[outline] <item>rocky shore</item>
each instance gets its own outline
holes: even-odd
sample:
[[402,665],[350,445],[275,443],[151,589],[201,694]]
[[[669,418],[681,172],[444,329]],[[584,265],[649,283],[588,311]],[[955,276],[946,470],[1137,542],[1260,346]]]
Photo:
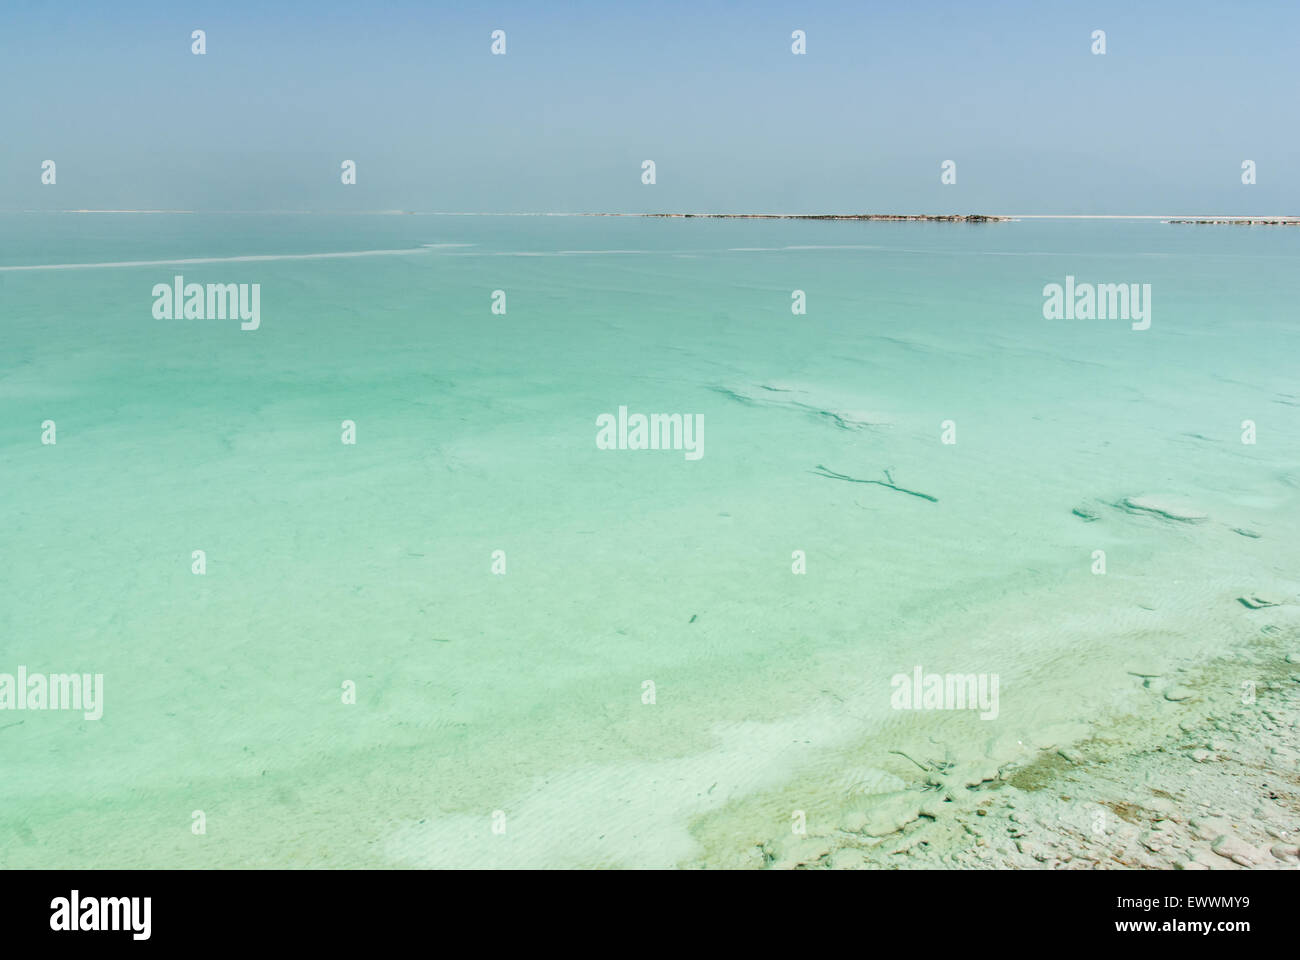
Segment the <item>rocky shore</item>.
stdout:
[[1053,743],[1050,736],[1027,747],[1023,759],[984,766],[904,754],[916,769],[913,781],[892,792],[867,797],[829,832],[789,833],[755,847],[737,866],[776,869],[1154,869],[1219,870],[1300,868],[1300,640],[1294,616],[1263,624],[1256,646],[1170,678],[1130,672],[1149,701],[1139,714],[1092,727],[1089,739]]

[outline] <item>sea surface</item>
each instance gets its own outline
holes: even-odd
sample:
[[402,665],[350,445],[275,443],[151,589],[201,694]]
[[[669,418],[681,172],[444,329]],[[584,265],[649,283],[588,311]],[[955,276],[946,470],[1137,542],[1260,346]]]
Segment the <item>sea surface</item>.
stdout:
[[[912,788],[896,749],[973,766],[1086,733],[1091,720],[1131,710],[1143,682],[1251,642],[1242,597],[1300,597],[1300,229],[1075,221],[949,224],[495,216],[3,214],[0,237],[0,672],[103,674],[103,713],[0,709],[0,865],[12,867],[735,866],[803,814],[814,827],[865,796]],[[152,288],[182,274],[188,283],[260,283],[260,329],[229,319],[154,319]],[[923,671],[998,676],[998,714],[894,709],[891,677]],[[1075,282],[1150,284],[1152,321],[1043,319],[1044,287]],[[597,417],[628,413],[702,415],[704,452],[599,449]]]

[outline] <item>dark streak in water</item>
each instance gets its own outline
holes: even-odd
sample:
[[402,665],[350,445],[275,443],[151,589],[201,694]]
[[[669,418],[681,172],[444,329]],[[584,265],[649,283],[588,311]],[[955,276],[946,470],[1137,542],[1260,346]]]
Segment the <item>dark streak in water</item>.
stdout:
[[816,469],[810,472],[823,477],[858,483],[879,485],[900,492],[932,502],[938,503],[938,498],[929,495],[897,486],[892,482],[892,478],[887,471],[885,472],[886,480],[868,480],[856,478],[832,471],[822,465],[817,465]]
[[[747,396],[723,386],[709,386],[710,390],[748,406],[774,406],[799,411],[818,420],[828,421],[838,428],[850,431],[858,431],[871,427],[886,426],[886,424],[857,420],[832,410],[822,409],[813,405],[794,400],[768,400]],[[777,393],[791,393],[795,391],[763,385],[759,385],[762,390]]]
[[743,404],[752,406],[757,404],[753,399],[739,394],[732,390],[721,386],[713,386],[708,388]]

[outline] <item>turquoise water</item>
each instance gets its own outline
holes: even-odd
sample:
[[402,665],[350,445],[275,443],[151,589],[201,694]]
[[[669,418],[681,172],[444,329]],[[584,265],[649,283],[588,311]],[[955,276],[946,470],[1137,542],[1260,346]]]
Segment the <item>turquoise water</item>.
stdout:
[[[1246,639],[1233,600],[1249,590],[1296,595],[1300,390],[1295,377],[1300,230],[1121,223],[894,224],[529,217],[8,215],[0,219],[0,267],[381,251],[371,256],[0,271],[0,411],[0,671],[103,673],[105,715],[0,710],[0,863],[11,866],[730,865],[733,849],[789,829],[758,797],[794,790],[826,810],[869,753],[921,734],[959,754],[972,737],[1021,743],[1042,730],[1127,708],[1134,665],[1191,663]],[[914,668],[1000,675],[999,719],[892,711],[889,678]],[[179,273],[191,282],[261,284],[261,329],[246,333],[232,320],[154,320],[151,288]],[[1152,285],[1152,322],[1043,320],[1043,286],[1065,279]],[[597,449],[596,417],[618,411],[703,415],[705,453]],[[1115,507],[1129,496],[1190,505],[1209,519],[1191,524]],[[934,499],[820,475],[817,467],[862,480],[885,479]],[[807,292],[807,315],[791,314],[791,291]],[[192,550],[206,551],[206,574],[191,572]],[[342,421],[356,422],[356,444],[341,443]],[[57,424],[57,444],[41,443],[43,421]],[[506,291],[506,314],[492,313],[492,291]],[[1242,421],[1255,421],[1257,443],[1242,443]]]

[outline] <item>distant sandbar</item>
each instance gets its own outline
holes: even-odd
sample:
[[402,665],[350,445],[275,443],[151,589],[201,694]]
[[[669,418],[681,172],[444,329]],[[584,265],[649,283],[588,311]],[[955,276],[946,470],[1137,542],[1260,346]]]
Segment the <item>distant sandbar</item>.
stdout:
[[1171,219],[1164,222],[1175,224],[1195,224],[1204,225],[1213,224],[1220,225],[1224,224],[1241,225],[1300,225],[1300,217],[1232,217]]
[[1005,222],[1014,219],[1007,216],[972,214],[965,215],[883,214],[730,214],[708,213],[592,213],[583,216],[604,216],[658,218],[748,219],[779,220],[826,220],[899,222],[908,221],[937,222]]

